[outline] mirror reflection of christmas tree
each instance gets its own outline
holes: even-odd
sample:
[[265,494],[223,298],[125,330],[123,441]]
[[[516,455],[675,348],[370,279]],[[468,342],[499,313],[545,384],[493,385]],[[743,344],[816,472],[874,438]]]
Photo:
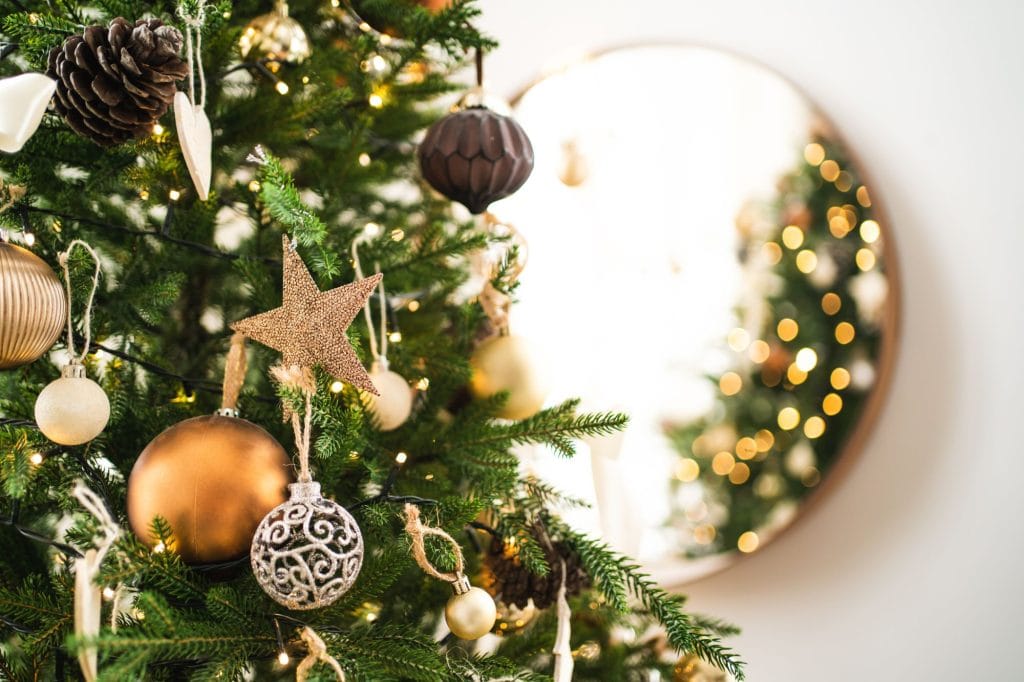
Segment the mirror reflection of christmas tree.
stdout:
[[749,553],[792,520],[799,504],[819,486],[851,444],[866,413],[884,355],[892,308],[886,263],[882,261],[882,231],[867,188],[853,172],[844,148],[826,134],[814,133],[798,165],[779,180],[775,198],[747,203],[736,218],[740,258],[750,295],[736,304],[737,324],[722,341],[729,365],[708,378],[717,385],[715,405],[702,419],[666,425],[666,434],[681,455],[674,474],[672,526],[683,533],[688,556],[697,557],[735,549]]

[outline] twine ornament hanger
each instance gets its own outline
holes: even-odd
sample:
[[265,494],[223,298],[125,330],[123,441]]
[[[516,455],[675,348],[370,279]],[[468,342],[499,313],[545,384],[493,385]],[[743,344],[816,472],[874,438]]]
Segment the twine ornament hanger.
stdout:
[[[423,571],[434,578],[451,583],[458,583],[464,579],[465,562],[461,547],[457,541],[443,529],[423,525],[420,518],[420,510],[416,505],[407,503],[404,508],[406,523],[405,529],[410,539],[413,558]],[[437,537],[449,543],[453,550],[455,557],[455,572],[443,572],[438,570],[429,560],[426,555],[425,544],[425,538],[430,535]]]
[[311,483],[312,479],[309,466],[309,459],[311,439],[312,415],[312,398],[316,390],[316,381],[311,369],[295,365],[286,367],[279,365],[271,368],[271,373],[275,380],[283,386],[300,392],[304,398],[305,407],[304,416],[287,407],[285,417],[291,420],[296,445],[298,452],[300,467],[298,479],[299,483]]
[[[71,357],[70,364],[75,365],[83,364],[91,346],[91,325],[94,300],[98,288],[100,273],[100,260],[94,249],[84,241],[76,239],[70,243],[67,249],[58,255],[58,260],[63,270],[67,300],[67,350]],[[71,253],[76,246],[85,249],[93,259],[95,266],[91,289],[86,302],[83,317],[84,338],[82,352],[76,356],[73,328],[72,309],[72,294],[69,261]]]
[[231,337],[229,350],[226,358],[222,388],[222,405],[218,413],[222,416],[230,416],[235,417],[239,416],[238,403],[240,392],[244,383],[247,368],[246,345],[246,336],[240,332],[235,332]]
[[[382,277],[378,284],[378,293],[380,309],[379,346],[378,345],[378,338],[374,328],[371,309],[371,297],[367,298],[363,307],[363,311],[368,331],[371,353],[375,362],[379,364],[382,369],[387,370],[389,364],[387,358],[388,343],[387,324],[387,299]],[[362,270],[358,253],[358,247],[360,242],[370,238],[365,233],[353,241],[351,249],[356,277],[361,280],[365,277]],[[375,264],[375,274],[380,274],[379,264]]]
[[306,682],[311,670],[319,661],[332,668],[338,682],[346,682],[346,676],[338,661],[328,653],[326,645],[322,638],[309,626],[305,626],[301,632],[301,639],[306,643],[308,650],[307,656],[300,662],[296,669],[296,682]]
[[[502,267],[508,267],[505,277],[510,285],[516,282],[526,266],[529,254],[527,241],[515,227],[502,221],[488,211],[481,216],[481,222],[486,231],[490,234],[498,236],[499,228],[503,228],[508,233],[509,246],[504,249],[497,261],[491,264],[488,272],[484,273],[486,280],[478,299],[483,311],[500,335],[509,335],[509,319],[512,302],[511,296],[497,289],[491,280],[498,275]],[[508,260],[513,247],[517,247],[518,251],[516,261],[509,265]]]
[[[192,104],[201,108],[205,108],[206,96],[206,84],[203,70],[201,49],[202,45],[202,28],[205,22],[205,12],[207,5],[203,2],[194,3],[188,2],[182,2],[177,8],[176,13],[183,21],[185,25],[186,51],[186,59],[189,69],[189,99]],[[198,69],[200,92],[198,103],[196,98],[195,79],[195,73]],[[193,46],[193,33],[195,33],[195,43]],[[193,15],[190,7],[196,9]]]

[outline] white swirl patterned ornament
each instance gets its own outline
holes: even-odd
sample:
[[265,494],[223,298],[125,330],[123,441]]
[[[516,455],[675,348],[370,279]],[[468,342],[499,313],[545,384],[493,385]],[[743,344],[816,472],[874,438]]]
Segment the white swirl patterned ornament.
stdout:
[[262,521],[255,532],[250,555],[252,569],[257,580],[266,593],[279,604],[295,610],[310,610],[330,605],[351,588],[359,574],[363,558],[363,542],[360,530],[353,516],[343,506],[322,497],[319,482],[300,482],[289,485],[290,499],[272,510]]

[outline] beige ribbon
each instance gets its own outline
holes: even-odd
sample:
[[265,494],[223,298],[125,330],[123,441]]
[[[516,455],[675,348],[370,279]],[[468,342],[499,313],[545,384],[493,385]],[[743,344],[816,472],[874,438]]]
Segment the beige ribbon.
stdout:
[[241,332],[236,332],[231,337],[230,346],[225,363],[222,394],[222,409],[236,410],[241,389],[244,383],[247,366],[246,349],[246,338]]
[[566,597],[566,568],[565,561],[561,560],[562,578],[557,597],[557,627],[555,643],[552,650],[554,661],[553,682],[571,682],[573,676],[574,662],[570,643],[571,635],[571,610]]
[[300,465],[299,482],[306,483],[312,481],[309,465],[309,456],[311,444],[312,410],[312,398],[316,390],[315,378],[311,369],[294,365],[287,367],[279,365],[271,368],[270,372],[275,380],[282,385],[302,393],[305,399],[305,411],[304,418],[285,404],[284,409],[286,419],[291,419]]
[[[99,520],[103,536],[96,548],[87,550],[82,558],[75,559],[74,626],[75,637],[82,638],[96,637],[100,630],[102,602],[102,593],[95,581],[101,564],[105,556],[119,535],[120,529],[116,522],[112,519],[99,497],[80,480],[73,485],[72,494],[86,510]],[[78,656],[80,666],[86,682],[95,682],[98,675],[98,654],[95,646],[88,646],[81,649]]]
[[307,644],[308,650],[307,656],[299,663],[296,669],[296,682],[305,682],[312,668],[319,662],[329,665],[333,670],[339,682],[346,682],[345,674],[338,661],[327,652],[326,644],[318,634],[310,627],[306,625],[301,632],[301,639]]
[[[406,503],[404,510],[406,518],[406,531],[410,538],[413,557],[422,570],[428,574],[440,580],[452,583],[458,582],[462,577],[465,565],[461,546],[446,532],[439,528],[423,525],[420,519],[420,509],[415,505]],[[426,555],[424,540],[429,534],[449,542],[452,547],[455,555],[456,564],[454,573],[441,572],[432,565]]]

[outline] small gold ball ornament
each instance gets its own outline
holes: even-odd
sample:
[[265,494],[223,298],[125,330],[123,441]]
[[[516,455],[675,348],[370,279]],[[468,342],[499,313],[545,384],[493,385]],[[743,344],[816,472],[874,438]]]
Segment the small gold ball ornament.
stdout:
[[48,264],[29,250],[6,242],[0,242],[0,369],[10,369],[33,362],[51,348],[63,329],[67,314],[67,303],[62,284]]
[[497,607],[491,595],[481,588],[471,586],[467,577],[461,574],[458,580],[452,584],[454,593],[445,606],[445,620],[452,633],[457,637],[464,640],[475,640],[490,632],[494,626],[497,618]]
[[228,416],[233,410],[222,410],[219,414],[191,418],[170,427],[151,441],[137,459],[128,482],[127,497],[128,518],[135,535],[150,547],[155,543],[148,530],[155,515],[164,518],[172,528],[177,552],[186,563],[198,564],[228,561],[244,556],[249,550],[254,531],[269,511],[286,501],[285,488],[292,478],[290,459],[280,444],[261,427],[237,416]]
[[485,340],[473,353],[470,360],[473,371],[470,387],[474,395],[479,398],[486,398],[500,392],[509,392],[508,400],[498,416],[514,420],[524,419],[534,415],[542,408],[548,389],[534,353],[527,342],[519,336],[501,335]]
[[311,49],[306,32],[298,22],[289,16],[289,9],[286,2],[278,0],[272,12],[257,17],[248,23],[239,40],[239,47],[243,58],[248,58],[252,52],[258,57],[265,58],[272,61],[299,64],[311,55]]
[[97,437],[107,425],[110,414],[110,403],[103,389],[94,381],[86,376],[85,367],[77,362],[72,362],[62,368],[61,377],[47,385],[37,398],[34,410],[35,420],[41,432],[50,440],[61,445],[80,445]]
[[401,375],[388,369],[387,360],[382,358],[372,364],[369,374],[370,379],[379,392],[378,397],[364,392],[366,405],[380,431],[391,431],[405,423],[411,413],[414,394],[408,383]]

